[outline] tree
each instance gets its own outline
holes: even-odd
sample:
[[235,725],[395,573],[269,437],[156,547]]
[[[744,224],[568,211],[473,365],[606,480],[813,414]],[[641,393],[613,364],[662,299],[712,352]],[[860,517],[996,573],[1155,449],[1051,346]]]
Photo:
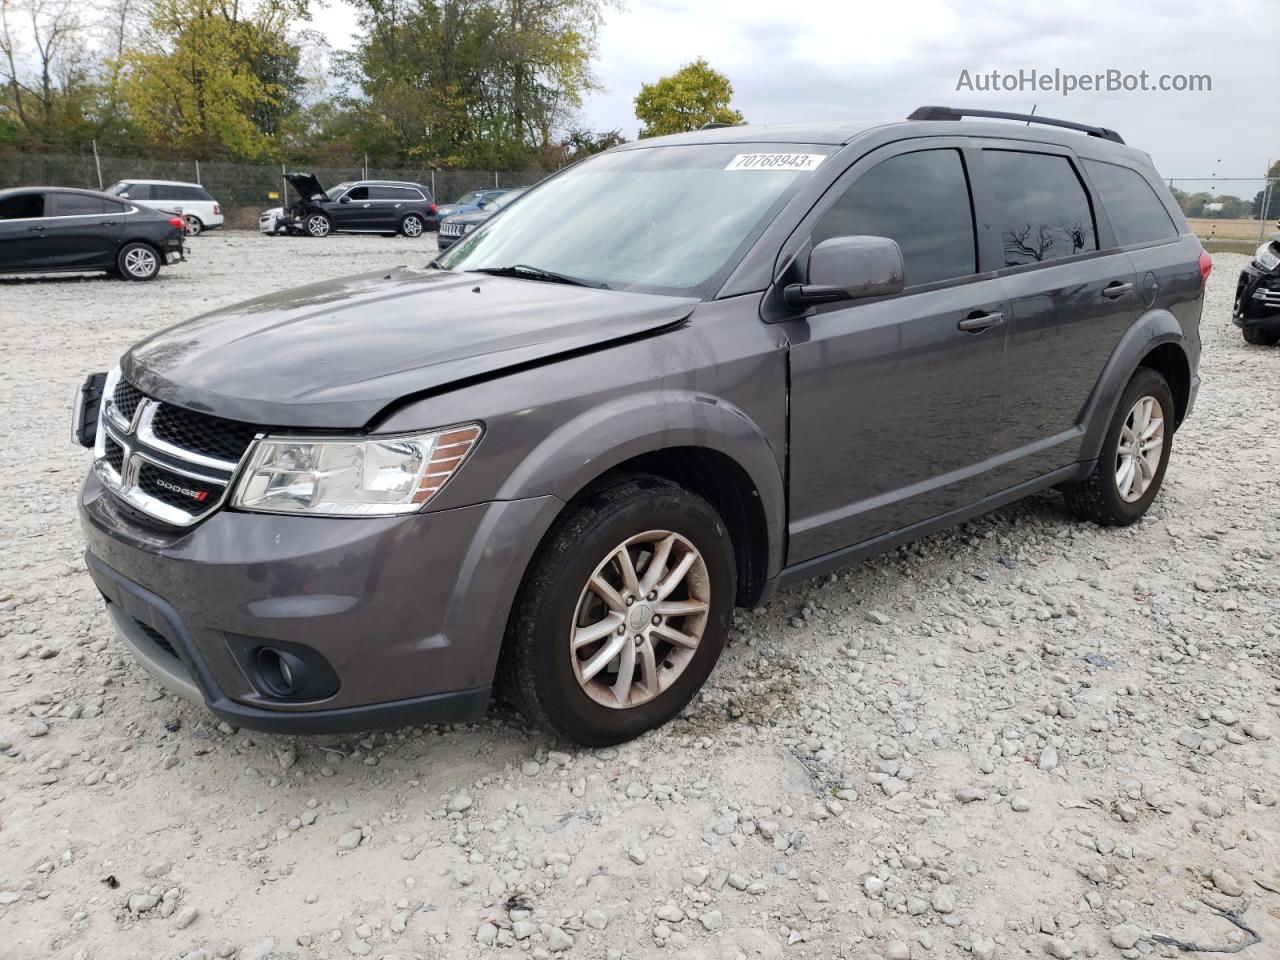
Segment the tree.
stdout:
[[699,58],[671,75],[662,77],[655,84],[643,84],[635,102],[636,117],[645,125],[639,136],[650,137],[695,130],[708,123],[738,124],[744,122],[742,114],[730,106],[733,89],[727,76],[712,68],[704,58]]
[[341,72],[356,95],[346,98],[344,111],[359,118],[350,124],[357,143],[390,159],[490,168],[521,165],[552,140],[552,131],[566,123],[596,82],[589,68],[605,0],[356,0],[363,30],[355,50],[341,61]]
[[11,117],[8,125],[17,131],[17,136],[34,146],[59,145],[75,140],[86,123],[86,114],[93,98],[91,79],[85,65],[88,58],[85,48],[87,27],[74,0],[0,0],[0,81],[4,86],[4,105]]
[[307,0],[260,0],[254,6],[241,6],[241,0],[152,0],[148,30],[139,45],[125,53],[123,94],[138,125],[158,144],[199,156],[213,156],[227,152],[242,158],[259,158],[276,153],[276,136],[282,115],[297,107],[296,93],[304,81],[298,70],[298,47],[289,37],[289,31],[308,16]]
[[599,132],[578,128],[571,128],[560,142],[564,160],[573,162],[604,151],[627,142],[621,131],[617,129]]
[[1269,219],[1273,217],[1280,217],[1280,161],[1275,161],[1268,170],[1266,176],[1271,181],[1269,196],[1266,185],[1256,194],[1250,206],[1249,216],[1255,219]]

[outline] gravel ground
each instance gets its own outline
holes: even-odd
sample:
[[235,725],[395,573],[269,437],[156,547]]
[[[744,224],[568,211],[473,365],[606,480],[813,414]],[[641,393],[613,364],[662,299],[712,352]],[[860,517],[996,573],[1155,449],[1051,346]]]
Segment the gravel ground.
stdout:
[[1057,496],[1042,496],[783,594],[761,610],[739,612],[731,644],[703,695],[671,726],[618,749],[581,751],[530,733],[503,707],[475,726],[295,741],[218,726],[205,711],[168,697],[121,651],[83,567],[74,500],[88,460],[67,442],[69,394],[84,372],[106,368],[137,337],[208,308],[295,283],[427,258],[430,242],[341,237],[322,242],[215,233],[194,241],[195,257],[147,286],[101,279],[0,280],[6,348],[0,383],[5,418],[0,498],[0,957],[277,958],[413,957],[970,958],[1175,956],[1153,933],[1223,947],[1246,937],[1210,907],[1233,909],[1263,937],[1243,958],[1280,957],[1280,669],[1280,533],[1280,351],[1245,346],[1227,317],[1240,256],[1220,255],[1210,283],[1200,405],[1178,438],[1164,491],[1143,523],[1119,531],[1071,522]]

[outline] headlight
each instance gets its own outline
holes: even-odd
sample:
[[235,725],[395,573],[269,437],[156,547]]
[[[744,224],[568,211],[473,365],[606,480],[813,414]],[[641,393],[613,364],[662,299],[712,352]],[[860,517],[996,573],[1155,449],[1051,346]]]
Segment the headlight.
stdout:
[[460,467],[483,433],[479,424],[468,424],[429,433],[352,439],[314,439],[306,437],[268,437],[258,442],[238,484],[231,504],[237,508],[261,512],[339,516],[389,516],[419,511]]
[[1268,271],[1275,269],[1280,263],[1280,252],[1277,251],[1277,245],[1275,241],[1270,241],[1259,246],[1254,255],[1256,262]]

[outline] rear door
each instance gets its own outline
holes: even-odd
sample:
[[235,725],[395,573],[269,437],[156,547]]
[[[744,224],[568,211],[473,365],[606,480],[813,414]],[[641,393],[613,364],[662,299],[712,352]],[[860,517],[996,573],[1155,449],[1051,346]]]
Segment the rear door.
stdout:
[[962,138],[933,138],[885,147],[859,160],[836,182],[798,230],[816,242],[839,235],[885,235],[897,241],[904,255],[906,290],[898,296],[818,307],[806,318],[784,323],[790,344],[790,532],[788,562],[794,564],[940,516],[995,492],[989,470],[997,454],[1007,305],[1002,283],[980,264],[968,171],[970,160]]
[[377,227],[388,230],[397,230],[401,217],[410,212],[424,214],[425,200],[420,192],[416,189],[406,187],[386,185],[375,185],[370,187],[370,194],[376,213]]
[[38,190],[9,196],[0,202],[0,270],[13,271],[40,267],[46,265],[49,250],[46,239],[48,220],[48,195]]
[[1116,343],[1133,320],[1138,301],[1133,264],[1127,255],[1110,244],[1100,244],[1094,202],[1082,178],[1078,158],[1066,147],[1010,141],[983,141],[977,179],[981,206],[986,210],[1012,312],[1009,323],[1003,422],[997,436],[997,445],[1014,453],[1007,479],[1012,486],[1074,463],[1083,434],[1082,415],[1087,401]]
[[55,193],[51,195],[54,217],[48,221],[47,240],[51,265],[65,269],[80,267],[93,269],[113,266],[122,225],[119,213],[109,211],[108,206],[116,209],[116,204],[103,198],[89,195],[66,193]]

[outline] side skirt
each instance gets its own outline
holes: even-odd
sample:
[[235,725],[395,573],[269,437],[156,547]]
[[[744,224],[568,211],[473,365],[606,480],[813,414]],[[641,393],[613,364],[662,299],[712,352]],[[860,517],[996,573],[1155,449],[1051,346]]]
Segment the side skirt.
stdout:
[[778,590],[809,579],[951,527],[1046,489],[1085,478],[1094,468],[1094,460],[1069,465],[987,497],[967,506],[851,546],[785,568],[764,586],[758,603],[764,603]]

